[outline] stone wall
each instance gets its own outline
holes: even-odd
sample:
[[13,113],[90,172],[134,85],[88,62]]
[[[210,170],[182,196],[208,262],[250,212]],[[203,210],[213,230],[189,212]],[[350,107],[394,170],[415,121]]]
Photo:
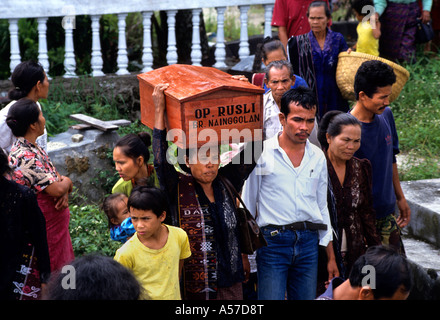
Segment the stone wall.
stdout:
[[[101,203],[106,193],[101,184],[107,179],[99,177],[108,174],[109,178],[114,175],[115,169],[111,160],[107,157],[107,153],[112,150],[119,136],[115,131],[103,132],[99,130],[81,130],[69,129],[69,130],[49,139],[48,148],[48,152],[51,160],[60,174],[67,176],[72,180],[80,195],[84,195],[90,202]],[[79,134],[83,135],[82,141],[78,142],[72,142],[72,135]]]

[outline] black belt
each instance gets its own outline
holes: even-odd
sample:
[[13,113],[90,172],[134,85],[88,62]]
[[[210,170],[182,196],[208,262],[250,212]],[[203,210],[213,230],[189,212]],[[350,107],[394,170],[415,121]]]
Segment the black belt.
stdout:
[[313,223],[308,221],[305,221],[301,222],[296,222],[291,224],[285,225],[274,225],[270,224],[264,227],[276,228],[274,229],[285,230],[310,230],[314,231],[319,230],[327,230],[327,225],[325,224],[317,223]]

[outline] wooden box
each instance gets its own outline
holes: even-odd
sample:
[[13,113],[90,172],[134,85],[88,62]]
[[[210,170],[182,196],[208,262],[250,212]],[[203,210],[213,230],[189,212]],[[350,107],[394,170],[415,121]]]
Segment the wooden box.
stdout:
[[213,143],[220,144],[243,142],[262,139],[263,117],[263,98],[264,90],[246,81],[233,79],[231,75],[214,68],[175,64],[138,75],[141,101],[141,122],[147,126],[153,129],[155,112],[152,96],[154,87],[160,83],[168,83],[169,87],[165,90],[167,123],[167,130],[176,129],[172,131],[174,136],[173,142],[182,148],[197,147]]

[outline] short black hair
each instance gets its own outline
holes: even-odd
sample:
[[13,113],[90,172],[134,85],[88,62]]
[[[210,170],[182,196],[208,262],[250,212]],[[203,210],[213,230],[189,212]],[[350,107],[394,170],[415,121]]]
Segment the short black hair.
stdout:
[[48,285],[47,292],[43,299],[48,300],[138,300],[143,295],[143,289],[138,281],[131,271],[115,260],[113,258],[97,254],[90,254],[75,259],[69,265],[75,272],[75,289],[69,288],[64,288],[63,280],[66,276],[65,273],[58,271],[52,274]]
[[356,99],[357,101],[359,98],[359,94],[362,90],[370,99],[378,90],[378,88],[386,87],[392,85],[396,82],[396,76],[392,67],[385,63],[381,61],[377,60],[370,60],[362,63],[358,69],[355,76],[354,84],[354,88]]
[[411,290],[413,283],[411,270],[408,262],[405,257],[398,253],[393,247],[380,245],[368,248],[365,254],[359,257],[354,263],[349,276],[350,285],[353,287],[362,287],[363,281],[368,272],[364,269],[365,265],[374,268],[375,282],[375,288],[371,288],[375,299],[388,298],[392,297],[402,284],[408,292]]
[[167,198],[165,194],[162,190],[155,187],[145,186],[136,186],[132,191],[128,200],[127,205],[128,209],[132,208],[145,211],[150,210],[158,217],[162,215],[164,211],[168,214],[168,202]]
[[309,88],[302,86],[298,86],[300,87],[290,89],[284,93],[281,99],[281,104],[280,111],[287,117],[290,112],[290,103],[296,103],[306,109],[310,110],[317,109],[317,101],[316,96],[313,90]]

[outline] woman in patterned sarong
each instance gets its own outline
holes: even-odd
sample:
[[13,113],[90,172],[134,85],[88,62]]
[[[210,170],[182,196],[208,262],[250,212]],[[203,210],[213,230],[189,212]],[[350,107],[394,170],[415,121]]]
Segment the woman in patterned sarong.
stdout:
[[70,211],[68,205],[68,195],[72,190],[73,183],[68,177],[62,176],[58,173],[47,154],[36,142],[36,138],[44,133],[45,123],[45,118],[35,102],[27,98],[21,98],[9,110],[6,122],[17,139],[12,148],[9,157],[9,164],[14,170],[12,177],[14,181],[30,188],[36,193],[39,206],[44,215],[46,222],[47,239],[49,250],[51,270],[58,271],[67,263],[74,259],[74,255],[69,230]]

